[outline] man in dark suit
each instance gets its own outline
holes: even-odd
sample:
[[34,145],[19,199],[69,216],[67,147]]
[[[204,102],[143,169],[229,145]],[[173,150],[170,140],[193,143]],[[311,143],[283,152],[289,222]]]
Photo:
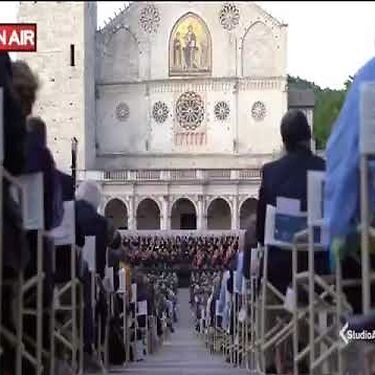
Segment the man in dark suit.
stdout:
[[[267,205],[276,206],[277,197],[296,199],[300,201],[302,211],[307,211],[307,174],[309,170],[325,171],[325,163],[323,159],[313,154],[310,147],[311,137],[311,131],[305,115],[301,111],[290,110],[283,117],[281,123],[281,134],[286,154],[276,161],[264,165],[262,169],[262,182],[260,187],[257,214],[256,235],[258,243],[264,245],[266,213]],[[290,251],[286,251],[276,247],[269,247],[269,251],[267,269],[269,282],[285,295],[288,287],[292,280],[292,255]],[[277,349],[275,353],[268,353],[266,360],[267,373],[272,372],[283,373],[288,363],[279,363],[277,371],[273,362],[280,353]],[[307,253],[300,253],[298,260],[299,271],[306,270],[308,263]],[[316,260],[316,267],[319,273],[324,272],[328,264],[324,255],[323,259]],[[274,314],[268,314],[266,320],[266,330],[270,329],[275,318]],[[270,302],[273,298],[269,294]]]
[[[262,181],[259,193],[259,198],[257,210],[257,239],[259,243],[264,244],[264,237],[266,213],[266,205],[276,206],[276,201],[277,197],[281,197],[297,199],[301,202],[301,210],[306,211],[307,207],[307,174],[309,170],[314,170],[321,171],[325,170],[325,163],[323,159],[313,154],[310,147],[311,137],[311,131],[306,117],[303,112],[296,110],[290,110],[283,117],[281,123],[281,134],[286,153],[285,155],[276,161],[265,164],[262,169]],[[288,286],[292,279],[292,266],[291,253],[272,246],[269,250],[268,277],[271,283],[276,287],[284,294]],[[306,268],[307,264],[307,257],[300,262],[301,267]]]

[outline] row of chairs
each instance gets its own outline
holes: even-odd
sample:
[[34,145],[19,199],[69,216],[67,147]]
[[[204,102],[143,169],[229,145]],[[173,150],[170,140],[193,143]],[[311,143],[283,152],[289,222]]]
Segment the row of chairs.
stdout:
[[[146,349],[149,354],[157,349],[151,345],[150,332],[156,328],[155,318],[148,313],[146,301],[137,302],[136,284],[133,285],[132,301],[129,300],[129,293],[120,281],[120,289],[115,292],[113,268],[106,268],[106,277],[104,281],[97,275],[95,261],[95,237],[86,237],[86,244],[77,258],[79,252],[75,244],[75,214],[74,201],[64,203],[64,217],[61,226],[47,233],[43,227],[43,177],[41,173],[18,177],[11,176],[6,170],[0,167],[1,177],[11,184],[14,197],[22,207],[24,227],[25,231],[33,231],[36,235],[37,241],[35,273],[26,279],[23,271],[18,272],[15,279],[8,279],[0,274],[0,293],[9,288],[14,291],[15,298],[13,313],[13,323],[10,327],[4,323],[0,314],[0,346],[12,346],[16,358],[9,359],[15,362],[15,375],[25,374],[25,367],[31,366],[36,374],[48,373],[55,374],[56,362],[63,355],[68,361],[73,372],[77,374],[83,374],[83,351],[84,317],[83,286],[77,273],[77,259],[82,258],[89,264],[92,285],[91,302],[94,311],[100,292],[105,296],[107,309],[105,325],[97,324],[97,341],[95,348],[99,360],[104,369],[109,369],[109,325],[116,312],[114,308],[116,298],[120,298],[123,304],[121,315],[123,342],[126,349],[126,362],[130,361],[130,348],[136,344],[135,336],[138,328],[146,339]],[[45,299],[46,274],[43,265],[46,252],[52,250],[52,273],[55,274],[56,268],[63,265],[56,265],[55,254],[63,246],[69,253],[70,264],[65,265],[70,271],[70,275],[54,285],[53,297],[50,305]],[[31,338],[25,327],[25,319],[31,319],[36,334]],[[146,315],[147,326],[141,329],[137,323],[140,315]],[[3,249],[0,245],[0,270],[3,271]],[[135,305],[135,314],[129,314],[131,302]],[[103,318],[99,314],[93,317],[97,323]],[[1,362],[9,361],[2,353]],[[136,348],[132,347],[133,353],[136,353]],[[46,241],[50,243],[50,247],[46,246]],[[122,269],[119,275],[124,277]],[[0,202],[3,203],[1,193]]]
[[[232,294],[228,294],[228,303],[224,314],[217,305],[213,327],[209,327],[210,316],[202,314],[202,326],[207,327],[202,332],[202,338],[213,353],[221,352],[227,361],[247,368],[249,372],[266,373],[272,351],[278,347],[277,353],[293,353],[289,361],[290,369],[282,365],[286,358],[271,357],[281,372],[297,374],[305,373],[312,374],[343,375],[348,367],[349,352],[355,347],[356,343],[347,346],[343,330],[345,323],[353,313],[352,307],[348,302],[343,291],[344,287],[362,286],[364,306],[369,312],[370,300],[370,286],[375,278],[369,267],[369,238],[375,233],[369,226],[368,220],[361,228],[362,241],[362,259],[357,259],[363,268],[362,279],[343,279],[340,258],[335,259],[335,272],[328,275],[320,275],[315,272],[315,261],[319,253],[326,251],[324,218],[320,202],[323,193],[322,186],[325,176],[323,172],[310,172],[308,178],[308,211],[306,215],[305,227],[292,231],[288,240],[280,236],[278,224],[278,213],[285,214],[282,208],[267,206],[265,246],[253,250],[251,264],[252,271],[250,280],[243,279],[242,288],[235,288]],[[267,273],[267,266],[269,259],[269,250],[271,246],[276,246],[282,251],[290,252],[292,259],[292,284],[284,296],[271,282]],[[301,251],[308,255],[308,269],[299,273],[298,261]],[[287,212],[292,217],[301,218],[301,212]],[[362,195],[363,207],[369,202],[368,197]],[[225,313],[229,315],[229,324],[224,327]],[[358,364],[362,361],[357,356]],[[258,267],[263,262],[263,268]],[[292,207],[294,202],[289,202]]]

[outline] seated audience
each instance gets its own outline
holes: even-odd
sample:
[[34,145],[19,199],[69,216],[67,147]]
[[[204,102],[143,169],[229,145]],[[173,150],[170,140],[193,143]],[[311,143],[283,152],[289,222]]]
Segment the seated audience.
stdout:
[[[94,181],[85,181],[80,184],[76,193],[76,216],[77,222],[80,227],[83,236],[95,236],[95,245],[97,274],[103,279],[105,274],[105,268],[107,257],[108,236],[109,228],[109,224],[105,218],[97,212],[100,204],[101,196],[101,192],[99,186]],[[84,324],[84,338],[85,368],[89,371],[100,371],[101,367],[93,356],[93,350],[95,339],[93,321],[92,316],[93,312],[90,304],[85,303]],[[84,284],[86,297],[90,297],[91,283],[88,282]]]
[[154,267],[163,269],[170,266],[188,265],[193,268],[198,269],[226,269],[235,257],[239,247],[238,242],[239,238],[236,236],[229,236],[223,235],[214,237],[212,236],[197,237],[187,236],[169,236],[163,237],[153,236],[134,236],[124,237],[123,242],[129,249],[129,256],[133,265],[142,265],[146,267]]

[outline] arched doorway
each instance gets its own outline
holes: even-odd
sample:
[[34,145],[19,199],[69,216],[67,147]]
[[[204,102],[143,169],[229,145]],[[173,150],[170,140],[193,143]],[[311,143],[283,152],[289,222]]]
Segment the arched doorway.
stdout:
[[173,205],[171,215],[171,228],[173,229],[192,230],[197,228],[197,216],[195,207],[193,203],[189,199],[185,198],[181,198],[176,201]]
[[210,230],[231,230],[231,209],[227,201],[221,198],[215,198],[210,204],[207,210],[207,228]]
[[257,200],[254,198],[247,198],[242,204],[240,210],[240,229],[247,229],[249,226],[251,220],[255,219],[257,208]]
[[124,229],[124,230],[128,229],[128,213],[126,205],[119,199],[115,198],[116,199],[111,199],[107,204],[104,211],[105,217],[106,217],[110,220],[111,220],[116,229]]
[[151,199],[147,198],[147,199],[142,200],[139,204],[137,208],[136,218],[137,228],[139,230],[160,230],[160,211],[159,207],[155,201]]

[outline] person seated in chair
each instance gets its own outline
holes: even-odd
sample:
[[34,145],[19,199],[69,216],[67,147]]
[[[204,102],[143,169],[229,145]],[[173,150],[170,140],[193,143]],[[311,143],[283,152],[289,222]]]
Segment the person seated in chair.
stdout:
[[[266,210],[267,205],[276,206],[277,197],[282,197],[299,200],[302,212],[307,210],[307,175],[310,170],[325,171],[325,163],[322,158],[313,154],[311,150],[311,130],[306,117],[303,112],[296,110],[289,110],[283,117],[281,123],[281,135],[285,150],[285,155],[275,161],[265,164],[262,169],[262,178],[257,209],[257,215],[256,234],[258,243],[264,245],[265,232]],[[268,250],[268,281],[284,295],[292,281],[292,253],[272,246]],[[315,260],[316,271],[321,274],[328,272],[328,256],[321,253]],[[308,263],[308,253],[300,253],[298,261],[298,272],[306,271]],[[266,332],[272,327],[276,318],[273,314],[267,313]],[[266,367],[270,366],[274,360],[280,353],[277,351],[266,356]],[[284,364],[278,366],[278,373],[284,373],[285,367]],[[272,295],[268,295],[269,303],[273,303]],[[268,368],[267,373],[275,371]]]
[[[325,171],[325,163],[322,158],[313,154],[311,150],[311,130],[306,117],[303,112],[296,110],[289,110],[282,119],[281,124],[281,135],[286,153],[278,160],[265,164],[262,169],[262,180],[259,192],[259,199],[257,209],[257,240],[260,244],[264,244],[266,212],[267,205],[276,206],[276,201],[278,197],[282,197],[300,200],[302,212],[307,210],[307,177],[308,171]],[[292,280],[292,263],[291,252],[287,252],[272,246],[269,250],[268,279],[279,291],[285,295],[287,288]],[[326,263],[324,258],[323,264],[316,265],[322,272],[326,272]],[[299,264],[302,268],[307,269],[307,256]]]
[[[100,188],[96,182],[92,181],[83,181],[79,186],[76,192],[76,219],[83,236],[95,236],[96,265],[97,267],[96,272],[102,280],[105,275],[106,256],[107,248],[109,241],[110,225],[106,218],[97,212],[101,201],[101,193]],[[95,357],[93,352],[95,337],[94,327],[92,323],[92,316],[93,312],[90,305],[87,301],[90,296],[91,281],[84,284],[86,302],[84,308],[84,366],[87,371],[94,372],[101,371],[101,367]],[[87,276],[88,270],[87,263],[84,272]]]

